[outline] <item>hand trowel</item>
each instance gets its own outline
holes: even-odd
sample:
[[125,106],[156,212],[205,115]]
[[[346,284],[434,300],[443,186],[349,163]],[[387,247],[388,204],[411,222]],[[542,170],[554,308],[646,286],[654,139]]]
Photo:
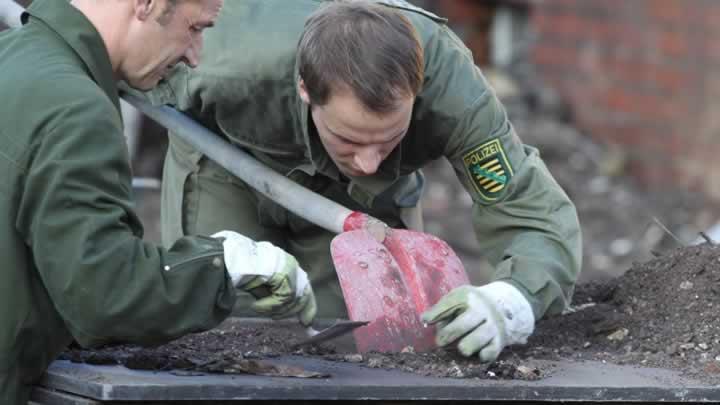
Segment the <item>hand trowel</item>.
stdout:
[[[338,319],[329,327],[319,330],[315,329],[312,325],[305,327],[305,331],[307,338],[290,346],[293,349],[302,346],[312,344],[316,344],[341,336],[354,330],[359,327],[367,325],[370,321],[355,321]],[[267,297],[271,295],[271,293],[267,286],[263,285],[252,289],[251,294],[257,298]]]
[[292,349],[302,346],[312,344],[316,344],[341,336],[354,330],[359,327],[367,325],[370,321],[360,321],[338,320],[327,328],[318,331],[311,326],[305,329],[308,338],[296,343],[291,346]]

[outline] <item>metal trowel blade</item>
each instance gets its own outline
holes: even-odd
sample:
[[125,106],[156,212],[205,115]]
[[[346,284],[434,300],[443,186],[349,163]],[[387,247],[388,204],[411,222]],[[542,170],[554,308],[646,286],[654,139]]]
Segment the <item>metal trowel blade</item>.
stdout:
[[294,348],[310,344],[315,344],[335,338],[350,332],[359,327],[367,325],[370,321],[359,321],[339,320],[329,327],[319,331],[315,331],[308,327],[308,335],[311,336],[291,346]]

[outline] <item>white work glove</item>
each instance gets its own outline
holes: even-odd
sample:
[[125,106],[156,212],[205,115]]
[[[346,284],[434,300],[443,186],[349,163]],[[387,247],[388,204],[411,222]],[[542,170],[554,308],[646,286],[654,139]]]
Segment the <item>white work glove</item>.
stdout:
[[459,340],[458,349],[465,356],[471,356],[477,352],[482,362],[493,362],[505,347],[514,344],[524,344],[533,331],[535,319],[530,304],[520,291],[511,284],[501,281],[497,281],[480,287],[470,286],[460,286],[450,292],[421,317],[424,322],[430,324],[438,324],[436,343],[442,347],[453,343]]
[[223,238],[224,256],[227,270],[235,286],[254,295],[258,300],[252,305],[252,309],[260,314],[277,319],[286,318],[296,315],[304,326],[310,326],[315,317],[317,310],[316,300],[306,272],[301,268],[295,258],[281,249],[268,242],[256,242],[238,233],[230,231],[221,231],[211,236],[218,238]]

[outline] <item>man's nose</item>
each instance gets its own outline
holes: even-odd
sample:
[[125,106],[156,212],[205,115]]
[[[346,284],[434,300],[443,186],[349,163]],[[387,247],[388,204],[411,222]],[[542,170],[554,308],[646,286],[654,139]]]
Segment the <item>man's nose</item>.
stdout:
[[186,64],[192,68],[196,68],[200,62],[200,55],[202,47],[202,40],[196,40],[191,37],[189,46],[186,50],[183,56],[183,60]]
[[363,173],[369,175],[374,174],[377,170],[382,161],[382,157],[378,150],[374,148],[368,148],[360,151],[356,153],[354,159],[357,166]]

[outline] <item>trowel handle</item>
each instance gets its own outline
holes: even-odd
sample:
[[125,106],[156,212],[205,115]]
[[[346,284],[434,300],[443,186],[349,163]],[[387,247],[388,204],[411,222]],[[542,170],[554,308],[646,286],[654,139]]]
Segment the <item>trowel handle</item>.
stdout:
[[[250,294],[257,299],[265,298],[273,294],[270,289],[267,285],[263,284],[249,291]],[[310,338],[316,335],[320,332],[311,325],[305,327],[304,331],[308,338]]]
[[313,192],[272,170],[242,150],[175,109],[167,106],[154,106],[145,100],[130,94],[122,93],[123,99],[154,120],[187,142],[199,151],[270,199],[298,215],[323,228],[335,233],[341,233],[345,230],[347,221],[350,217],[355,218],[366,214],[354,212],[318,194]]

